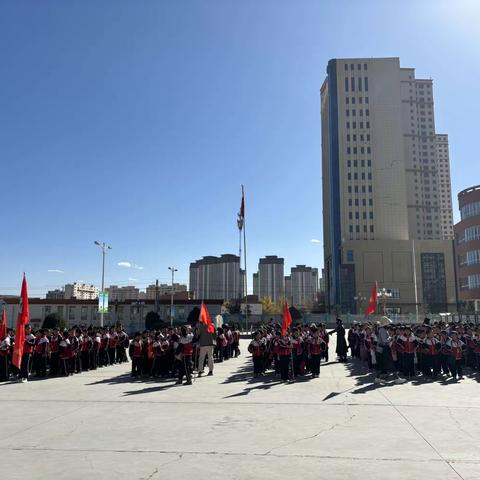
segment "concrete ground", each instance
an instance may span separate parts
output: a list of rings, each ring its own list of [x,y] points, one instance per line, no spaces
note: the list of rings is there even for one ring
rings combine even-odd
[[[9,479],[168,479],[329,479],[461,479],[480,480],[480,386],[477,378],[467,378],[459,383],[412,383],[400,385],[373,385],[371,375],[360,365],[330,363],[322,366],[320,378],[286,385],[270,377],[258,381],[251,378],[251,359],[244,354],[239,358],[215,366],[215,376],[197,379],[193,386],[174,386],[172,381],[130,381],[127,365],[116,366],[71,377],[0,385],[0,462],[2,478]]]

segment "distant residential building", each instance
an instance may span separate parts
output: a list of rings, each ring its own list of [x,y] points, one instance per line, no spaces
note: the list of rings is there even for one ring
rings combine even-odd
[[[318,293],[318,269],[316,268],[308,267],[304,265],[297,265],[296,267],[292,267],[291,270],[290,280],[291,300],[292,305],[298,307],[308,307],[313,305],[313,303],[317,301]]]
[[[443,239],[450,240],[454,239],[453,220],[453,216],[451,186],[450,167],[448,134],[435,134],[436,158],[439,206],[439,214],[440,226]]]
[[[66,284],[64,288],[64,299],[76,299],[85,300],[94,299],[98,298],[98,294],[99,292],[98,288],[93,285],[83,284],[85,283],[76,282],[72,284]]]
[[[464,305],[464,310],[480,312],[480,185],[462,191],[458,194],[458,198],[461,215],[461,220],[455,226],[456,261],[457,263],[457,280],[459,292],[459,299]]]
[[[258,298],[259,294],[259,288],[258,275],[258,271],[257,273],[253,273],[253,295],[257,296]]]
[[[160,298],[160,296],[171,295],[172,291],[172,284],[165,284],[163,283],[158,285],[158,294]],[[157,288],[155,284],[149,285],[146,289],[146,293],[145,298],[153,300],[156,298],[156,288]],[[187,285],[178,283],[174,283],[174,289],[173,287],[174,294],[178,294],[182,292],[187,292]]]
[[[292,287],[292,277],[290,276],[285,276],[284,279],[285,293],[285,297],[288,302],[290,306],[293,306]]]
[[[129,286],[119,287],[115,285],[111,285],[108,289],[109,295],[109,301],[119,301],[132,300],[136,300],[140,299],[140,290],[134,286]]]
[[[193,294],[195,299],[201,299],[206,298],[215,299],[232,300],[240,298],[244,295],[244,286],[245,272],[240,269],[240,260],[239,256],[231,254],[224,254],[219,257],[213,256],[207,256],[197,261],[190,264],[190,280],[189,289]]]
[[[62,289],[56,289],[52,290],[49,290],[46,294],[46,299],[63,299],[65,294],[64,290]]]
[[[284,275],[284,259],[274,255],[270,256],[267,256],[259,260],[258,269],[258,295],[260,299],[268,297],[274,302],[275,302],[285,296]]]

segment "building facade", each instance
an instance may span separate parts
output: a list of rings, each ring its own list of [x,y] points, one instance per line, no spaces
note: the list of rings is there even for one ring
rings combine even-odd
[[[304,265],[299,265],[291,268],[290,283],[290,297],[286,297],[291,299],[291,304],[296,307],[311,308],[318,298],[318,290],[319,286],[318,269],[316,268],[308,267]]]
[[[269,297],[274,302],[275,302],[285,297],[284,259],[274,255],[266,257],[259,259],[257,280],[258,284],[258,297],[261,299]]]
[[[454,236],[452,199],[451,186],[450,163],[449,150],[448,135],[444,134],[436,134],[436,154],[438,178],[437,179],[437,188],[440,207],[440,227],[444,239],[449,240],[453,240]]]
[[[459,206],[461,215],[461,220],[455,226],[455,235],[458,288],[459,301],[462,303],[462,310],[480,312],[480,185],[462,191],[458,195]]]
[[[158,285],[158,296],[172,295],[172,284],[162,284],[164,283]],[[146,298],[152,300],[156,299],[156,292],[157,288],[155,284],[149,285],[146,289]],[[178,283],[173,283],[173,289],[174,295],[176,295],[183,292],[187,292],[187,285]]]
[[[410,242],[405,250],[412,250],[413,241],[432,242],[432,253],[443,252],[450,271],[453,258],[450,240],[441,249],[436,242],[448,237],[447,219],[451,217],[451,205],[448,213],[448,202],[443,201],[439,188],[441,178],[446,192],[450,187],[450,176],[446,177],[445,158],[442,158],[443,177],[439,176],[439,153],[444,153],[445,136],[437,136],[435,132],[432,81],[415,77],[415,69],[401,68],[398,58],[363,59],[330,59],[327,68],[327,77],[321,89],[322,174],[323,194],[324,251],[328,303],[352,312],[356,311],[358,270],[363,270],[357,261],[346,261],[349,251],[369,249],[369,242],[376,242],[375,247],[389,251],[389,242],[405,241]],[[428,254],[428,244],[422,243],[422,250]],[[447,278],[448,283],[454,282],[454,278]]]
[[[93,285],[84,284],[82,283],[76,282],[72,284],[66,284],[64,288],[64,299],[78,299],[85,300],[94,299],[98,298],[98,294],[99,292],[98,288]]]
[[[205,298],[229,300],[236,300],[244,296],[244,286],[245,272],[240,269],[240,260],[239,256],[231,254],[224,254],[219,257],[213,256],[207,256],[197,261],[190,264],[190,277],[189,288],[195,299],[201,299]]]
[[[48,314],[56,313],[67,328],[76,325],[99,325],[100,317],[98,310],[98,300],[87,300],[65,299],[54,300],[29,298],[30,322],[35,328],[39,328]],[[104,315],[104,325],[114,325],[119,321],[131,333],[144,330],[145,326],[145,319],[148,312],[155,310],[155,301],[150,300],[142,301],[124,301],[109,305],[109,312]],[[176,300],[174,302],[174,320],[176,324],[184,324],[187,320],[189,314],[195,307],[200,308],[200,302],[193,300]],[[19,299],[4,298],[7,317],[7,326],[15,329],[19,308]],[[206,299],[205,303],[212,318],[221,313],[222,301]],[[160,299],[159,304],[159,315],[162,320],[168,320],[170,313],[170,299]]]
[[[46,299],[63,299],[65,295],[65,293],[63,289],[53,289],[55,290],[51,290],[47,291],[46,295]]]
[[[109,294],[109,301],[117,301],[134,300],[138,300],[141,296],[141,292],[137,287],[133,286],[128,286],[120,287],[115,285],[111,285],[107,290]]]

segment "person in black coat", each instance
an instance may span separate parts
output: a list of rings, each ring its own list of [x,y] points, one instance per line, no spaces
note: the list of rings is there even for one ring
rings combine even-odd
[[[345,362],[347,359],[347,354],[348,348],[347,343],[345,337],[345,329],[341,319],[337,318],[337,325],[335,329],[329,332],[329,336],[336,332],[337,336],[337,340],[336,353],[339,358],[341,362]]]

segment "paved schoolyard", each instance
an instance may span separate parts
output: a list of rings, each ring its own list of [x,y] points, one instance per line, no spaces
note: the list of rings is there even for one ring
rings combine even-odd
[[[440,383],[375,386],[369,373],[361,367],[334,363],[323,365],[319,379],[284,385],[271,378],[253,382],[250,373],[250,359],[243,356],[215,366],[215,376],[198,379],[193,386],[174,386],[172,381],[130,381],[127,365],[110,367],[72,377],[30,382],[26,384],[0,384],[0,463],[3,479],[19,479],[188,479],[357,479],[480,479],[480,385],[476,378],[468,378],[458,384]]]

